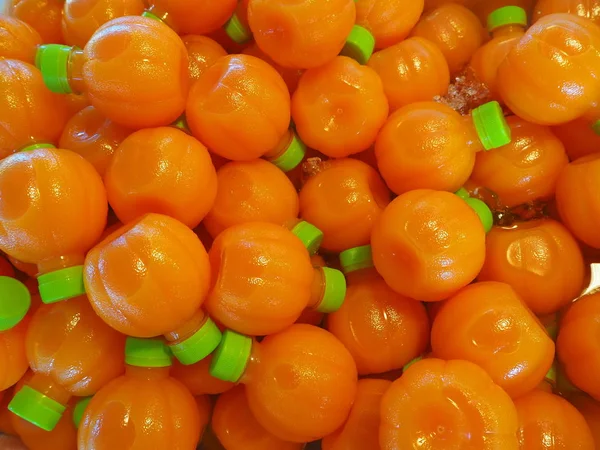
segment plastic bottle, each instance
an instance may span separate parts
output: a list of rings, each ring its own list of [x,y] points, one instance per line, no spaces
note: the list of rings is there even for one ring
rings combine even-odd
[[[432,325],[431,342],[433,352],[438,357],[445,359],[464,359],[477,364],[486,370],[496,384],[503,388],[511,397],[515,398],[532,390],[544,379],[554,360],[554,344],[540,323],[508,284],[488,281],[472,284],[448,299],[437,315]]]
[[[381,404],[381,423],[379,437],[381,450],[390,450],[421,447],[433,449],[464,448],[511,450],[518,448],[517,432],[518,426],[516,409],[510,398],[490,377],[482,368],[468,361],[458,360],[446,361],[434,358],[427,358],[414,363],[394,382],[384,395]]]
[[[212,39],[208,37],[199,35],[186,35],[181,38],[187,50],[189,59],[189,72],[190,84],[199,79],[206,69],[212,65],[220,58],[227,55],[226,51],[222,46]]]
[[[29,317],[25,317],[16,325],[4,331],[0,331],[0,391],[4,391],[14,385],[25,373],[29,366],[26,353],[25,339],[30,320]]]
[[[380,129],[387,119],[389,108],[381,79],[373,69],[367,66],[362,66],[352,59],[344,56],[338,56],[320,67],[309,69],[304,73],[292,98],[291,106],[292,116],[298,135],[308,147],[313,148],[330,157],[340,158],[364,151],[372,145]]]
[[[375,152],[380,173],[390,189],[398,195],[416,189],[434,189],[455,192],[467,181],[473,169],[477,152],[494,149],[511,143],[511,131],[497,102],[487,103],[473,110],[471,116],[462,116],[447,105],[433,102],[423,102],[409,105],[398,110],[390,116],[378,135],[375,145]]]
[[[68,45],[83,48],[100,26],[111,20],[119,17],[140,15],[144,10],[144,0],[65,0],[62,16],[62,30],[65,41]]]
[[[209,253],[212,272],[212,289],[205,302],[205,306],[211,317],[228,328],[247,335],[262,336],[281,331],[294,323],[306,307],[323,312],[332,312],[338,309],[343,302],[346,291],[345,279],[340,271],[325,267],[313,267],[306,247],[294,234],[281,226],[264,222],[250,222],[230,227],[217,236]]]
[[[600,445],[600,403],[597,402],[584,394],[577,395],[573,395],[568,398],[569,402],[578,409],[578,411],[582,414],[588,425],[593,437],[596,448]]]
[[[173,354],[184,364],[192,364],[209,355],[218,345],[221,334],[214,322],[200,309],[209,290],[211,277],[208,256],[198,237],[185,225],[170,217],[158,214],[148,214],[125,225],[112,233],[87,254],[85,265],[85,283],[91,305],[99,316],[112,327],[129,336],[144,337],[164,336]]]
[[[530,309],[537,315],[544,315],[554,313],[570,303],[581,291],[584,279],[584,261],[578,243],[563,225],[551,218],[518,223],[511,227],[494,227],[488,234],[486,240],[486,258],[482,269],[478,276],[479,281],[497,281],[509,284]]]
[[[600,94],[600,29],[589,20],[570,14],[553,14],[542,18],[529,28],[522,39],[514,45],[498,69],[497,83],[498,91],[507,107],[525,120],[543,125],[558,125],[578,118],[595,105]]]
[[[197,227],[212,207],[217,193],[217,175],[206,147],[192,137],[180,130],[170,127],[139,130],[125,138],[116,150],[104,178],[108,201],[121,223],[127,223],[147,213],[158,213],[171,216],[191,228]]]
[[[244,54],[254,56],[263,60],[273,67],[281,76],[286,84],[291,95],[294,93],[297,87],[304,70],[284,67],[276,63],[253,42],[244,48],[242,52]]]
[[[250,409],[246,395],[246,388],[242,385],[238,385],[233,389],[219,396],[215,405],[211,423],[212,428],[220,443],[228,450],[299,450],[303,449],[303,444],[285,441],[272,434],[260,425]]]
[[[422,303],[398,294],[391,290],[373,267],[371,249],[369,245],[346,250],[340,254],[340,259],[348,284],[345,301],[341,308],[327,317],[327,329],[339,339],[351,353],[356,363],[359,375],[378,374],[399,369],[424,352],[428,346],[430,328],[427,313]]]
[[[441,50],[434,44],[426,39],[418,37],[411,37],[401,42],[376,52],[368,62],[368,66],[375,70],[380,77],[389,103],[390,111],[394,111],[399,108],[415,102],[427,101],[447,93],[450,81],[450,75],[447,62]]]
[[[37,31],[26,23],[16,18],[5,15],[0,15],[0,57],[19,60],[32,64],[35,62],[35,57],[38,47],[42,44],[42,40]]]
[[[26,23],[35,29],[41,37],[44,43],[51,43],[62,44],[63,38],[61,28],[61,19],[64,0],[9,0],[11,5],[9,8],[9,14]]]
[[[583,156],[594,153],[600,152],[600,137],[590,125],[590,122],[585,116],[573,121],[560,125],[555,126],[551,128],[553,134],[560,139],[570,160],[573,161]]]
[[[223,340],[213,358],[211,374],[221,379],[244,384],[249,407],[259,424],[276,437],[287,441],[303,443],[319,439],[333,432],[343,424],[349,413],[356,394],[357,382],[356,366],[349,352],[332,334],[320,328],[303,324],[295,324],[278,333],[267,336],[261,343],[229,330],[225,331]]]
[[[104,116],[114,122],[132,129],[166,126],[175,121],[183,112],[188,92],[188,60],[187,51],[179,36],[165,25],[157,21],[142,17],[128,16],[111,20],[100,27],[82,50],[76,47],[49,45],[42,46],[37,54],[36,65],[40,67],[46,84],[51,91],[64,94],[85,93],[93,106]]]
[[[547,15],[557,13],[567,13],[576,15],[588,19],[598,25],[600,25],[600,1],[596,0],[537,0],[533,13],[532,19],[534,22]]]
[[[127,448],[131,450],[139,450],[153,448],[192,449],[196,447],[201,429],[199,412],[194,398],[181,383],[169,376],[171,357],[167,347],[159,340],[146,340],[128,337],[125,352],[126,371],[124,375],[114,380],[99,391],[92,399],[85,410],[78,432],[78,450],[88,450],[102,448]]]
[[[33,66],[24,62],[1,58],[0,63],[0,102],[3,106],[0,110],[0,160],[7,156],[32,144],[47,143],[56,144],[67,120],[67,109],[63,98],[49,91],[44,84],[41,73]]]
[[[349,158],[344,158],[322,162],[320,171],[308,179],[300,191],[300,214],[302,218],[313,224],[323,232],[322,248],[329,251],[338,252],[369,243],[373,226],[390,201],[390,192],[376,170],[361,161]]]
[[[228,391],[235,386],[233,383],[221,380],[210,375],[209,368],[212,361],[212,355],[209,356],[194,364],[190,365],[184,365],[175,360],[170,375],[178,380],[196,397],[206,395],[217,395]]]

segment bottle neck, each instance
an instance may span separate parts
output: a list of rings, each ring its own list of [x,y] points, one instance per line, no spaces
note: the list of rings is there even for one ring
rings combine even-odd
[[[170,367],[141,367],[129,365],[126,365],[126,376],[132,377],[145,380],[154,380],[168,378],[170,373]]]
[[[312,309],[317,309],[323,300],[325,292],[326,282],[324,273],[322,267],[313,267],[313,279],[311,289],[311,296],[309,302],[307,306]]]
[[[519,36],[524,34],[525,30],[523,26],[514,24],[510,24],[498,28],[494,30],[491,34],[492,38],[507,37]]]
[[[142,15],[149,18],[162,22],[171,28],[178,32],[174,27],[175,25],[171,19],[169,13],[158,6],[154,4],[151,4]]]
[[[50,376],[40,373],[35,373],[27,384],[32,388],[59,403],[66,406],[72,396],[63,386],[59,384]]]
[[[465,125],[465,133],[466,143],[469,148],[475,153],[485,150],[478,133],[472,118],[470,114],[462,117]]]
[[[82,94],[85,90],[85,86],[83,78],[84,55],[83,50],[74,47],[69,54],[67,73],[68,73],[68,82],[73,94]]]
[[[348,284],[354,284],[359,283],[366,280],[370,280],[375,277],[379,277],[379,275],[375,268],[372,266],[366,268],[355,270],[345,274],[346,278]]]
[[[254,339],[252,343],[251,353],[246,365],[244,372],[240,378],[238,383],[247,384],[253,382],[253,380],[257,379],[261,376],[259,375],[260,367],[259,369],[261,358],[261,346],[259,342]]]
[[[165,338],[169,344],[174,345],[178,344],[186,340],[195,334],[203,326],[207,319],[207,316],[202,309],[199,309],[191,318],[176,329],[164,335]]]

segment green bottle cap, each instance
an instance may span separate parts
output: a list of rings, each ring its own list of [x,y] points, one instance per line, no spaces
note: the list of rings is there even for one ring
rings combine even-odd
[[[13,398],[8,406],[9,411],[27,421],[46,431],[52,431],[60,420],[66,408],[66,406],[39,392],[25,384],[18,393]]]
[[[469,198],[464,201],[476,212],[479,217],[486,233],[487,233],[492,229],[493,223],[493,216],[491,211],[489,207],[482,201],[478,199],[474,198]]]
[[[366,245],[349,249],[341,252],[339,256],[342,269],[345,274],[362,269],[374,267],[372,256],[372,249],[370,245]]]
[[[527,14],[524,9],[516,6],[507,6],[497,9],[490,13],[487,19],[487,26],[488,32],[492,33],[495,30],[501,27],[509,25],[520,25],[526,28],[527,24]]]
[[[76,297],[85,294],[85,289],[83,279],[83,266],[79,265],[59,270],[38,276],[38,280],[39,290],[42,301],[46,304],[54,303],[60,301]]]
[[[247,42],[253,37],[249,29],[243,25],[236,13],[228,20],[228,22],[224,25],[224,29],[227,35],[235,42],[239,44],[243,44]]]
[[[210,374],[214,377],[225,381],[234,382],[238,382],[245,370],[251,354],[251,350],[253,342],[252,338],[235,332],[231,330],[225,330],[221,342],[213,356],[210,367]]]
[[[0,276],[0,332],[5,331],[12,328],[16,325],[24,318],[30,307],[31,301],[31,296],[26,286],[18,280],[14,278],[4,276]]]
[[[595,134],[600,135],[600,120],[596,120],[591,126],[591,127]]]
[[[212,319],[208,318],[197,332],[187,339],[177,344],[169,345],[171,351],[178,361],[185,365],[189,365],[194,364],[210,355],[216,349],[220,342],[222,336],[221,332]]]
[[[34,151],[32,150],[47,148],[56,148],[53,144],[47,143],[35,143],[37,144],[32,144],[24,147],[19,150],[21,152]]]
[[[85,410],[93,397],[91,395],[90,397],[86,397],[79,400],[76,404],[73,410],[73,414],[72,416],[74,425],[76,429],[78,429],[83,417]]]
[[[190,131],[185,114],[182,114],[171,126],[187,133],[190,134]]]
[[[423,356],[419,356],[410,361],[405,365],[404,365],[402,370],[404,372],[411,366],[417,362],[423,359]]]
[[[456,195],[462,199],[465,200],[470,197],[470,195],[468,191],[463,187],[462,187],[457,191],[455,192],[455,196]]]
[[[297,167],[304,159],[306,152],[306,147],[302,141],[299,138],[294,130],[290,129],[291,138],[290,142],[284,152],[278,157],[269,161],[284,172],[289,172]]]
[[[545,376],[545,379],[553,385],[556,385],[557,380],[557,376],[556,363],[553,363],[549,370]]]
[[[292,233],[299,238],[307,249],[310,255],[312,256],[317,253],[320,247],[323,240],[323,232],[313,225],[308,222],[304,221],[300,221],[291,229]]]
[[[171,354],[165,343],[160,339],[147,339],[127,337],[125,348],[125,364],[132,366],[152,368],[167,367],[172,366]]]
[[[325,313],[331,313],[339,310],[341,307],[344,301],[346,293],[346,280],[344,274],[340,271],[336,269],[325,267],[320,268],[323,272],[325,283],[325,288],[322,300],[316,308],[318,312]]]
[[[70,94],[72,91],[68,79],[68,62],[72,47],[64,45],[52,44],[46,44],[40,46],[35,57],[35,61],[43,76],[44,82],[50,91],[61,94]]]
[[[482,105],[472,111],[472,119],[477,132],[486,151],[506,145],[511,142],[511,131],[504,117],[502,109],[497,101],[493,101]]]
[[[354,25],[346,41],[346,43],[340,54],[352,58],[362,65],[366,64],[372,55],[375,47],[375,39],[371,32],[370,32],[365,28],[358,25]]]
[[[144,17],[164,23],[164,21],[159,17],[153,13],[149,11],[145,11],[140,15],[143,17]]]

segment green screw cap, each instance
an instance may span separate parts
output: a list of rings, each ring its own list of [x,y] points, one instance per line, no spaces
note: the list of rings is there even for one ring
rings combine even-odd
[[[40,295],[43,302],[48,304],[76,297],[85,294],[85,289],[83,279],[83,265],[78,265],[38,276],[38,282]]]
[[[595,134],[600,135],[600,120],[598,120],[592,124],[591,127]]]
[[[310,255],[312,256],[317,253],[320,247],[323,240],[323,232],[319,229],[313,225],[308,222],[304,221],[300,221],[291,229],[292,233],[300,239],[307,249]]]
[[[53,144],[47,143],[35,143],[37,144],[32,144],[24,147],[19,150],[21,152],[34,151],[32,150],[47,148],[56,148]]]
[[[551,367],[545,376],[545,380],[546,380],[551,383],[551,384],[556,385],[557,379],[557,374],[556,363],[553,363]]]
[[[13,398],[7,408],[14,414],[46,431],[52,431],[60,420],[66,408],[66,406],[43,394],[35,390],[29,386],[25,385]]]
[[[323,272],[325,283],[325,291],[322,299],[317,308],[317,311],[323,313],[331,313],[339,310],[341,307],[344,301],[346,293],[346,280],[344,274],[340,271],[336,269],[325,267],[320,268]]]
[[[224,25],[224,29],[227,35],[235,42],[239,44],[243,44],[249,41],[252,37],[251,32],[243,25],[236,13],[228,20],[228,22]]]
[[[511,131],[504,117],[502,109],[497,101],[492,101],[480,106],[472,111],[472,119],[477,132],[486,151],[506,145],[511,142]]]
[[[491,211],[489,207],[482,201],[478,199],[474,198],[469,198],[464,201],[476,212],[479,217],[486,233],[487,233],[492,229],[493,223],[493,216]]]
[[[463,187],[462,187],[457,191],[456,190],[455,195],[464,200],[465,200],[470,197],[470,195],[468,191]]]
[[[144,17],[164,23],[162,19],[153,13],[149,11],[145,11],[140,15],[143,17]]]
[[[92,396],[83,398],[77,402],[73,410],[73,414],[72,416],[74,425],[76,429],[78,429],[83,417],[85,410],[93,397]]]
[[[165,343],[159,339],[146,339],[127,337],[125,348],[125,363],[132,366],[152,368],[167,367],[172,366],[171,354]]]
[[[405,365],[404,365],[402,370],[404,372],[411,366],[417,362],[423,359],[423,356],[419,356],[410,361]]]
[[[31,296],[26,286],[18,280],[14,278],[4,276],[0,276],[0,332],[5,331],[12,328],[16,325],[24,318],[30,307],[31,301]]]
[[[222,340],[213,356],[210,367],[210,374],[214,377],[225,381],[234,382],[238,382],[245,370],[251,354],[251,350],[253,342],[252,338],[243,335],[227,329],[223,334]]]
[[[190,134],[190,131],[185,114],[182,114],[171,126],[185,132],[185,133]]]
[[[291,139],[289,144],[285,151],[277,158],[271,160],[269,161],[284,172],[289,172],[297,167],[301,163],[305,156],[306,152],[306,145],[302,142],[294,131],[290,129]]]
[[[72,47],[64,45],[52,44],[46,44],[39,47],[35,59],[36,65],[42,73],[44,81],[49,90],[56,93],[63,94],[70,94],[72,91],[68,81],[68,62]]]
[[[358,25],[354,25],[346,41],[346,43],[340,54],[352,58],[362,65],[366,64],[372,55],[375,47],[375,37],[365,28]]]
[[[187,339],[177,344],[169,345],[171,351],[178,361],[185,365],[191,365],[205,358],[215,350],[221,341],[222,336],[221,332],[215,323],[208,317],[206,321],[197,332]]]
[[[341,252],[339,256],[342,269],[345,274],[358,270],[373,267],[372,250],[370,245],[363,246],[352,248]]]
[[[520,25],[526,28],[527,24],[527,14],[524,9],[516,6],[507,6],[497,9],[490,13],[487,19],[487,26],[488,32],[492,33],[495,30],[501,27],[509,25]]]

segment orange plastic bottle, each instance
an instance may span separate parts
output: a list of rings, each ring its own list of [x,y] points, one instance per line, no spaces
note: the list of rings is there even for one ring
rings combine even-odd
[[[380,173],[391,190],[398,195],[416,189],[434,189],[455,192],[467,181],[474,167],[476,152],[493,149],[510,143],[510,129],[497,102],[487,103],[473,110],[471,116],[462,116],[447,105],[433,102],[421,102],[406,106],[398,110],[390,116],[377,137],[375,145],[375,152]]]
[[[508,284],[490,281],[473,284],[463,289],[447,301],[438,313],[432,325],[431,344],[434,355],[444,359],[462,359],[471,361],[484,368],[495,382],[514,398],[533,390],[545,377],[554,360],[554,344],[541,324],[524,305],[516,293]]]
[[[374,265],[389,286],[395,291],[407,297],[423,301],[441,301],[452,295],[475,279],[483,264],[485,257],[485,232],[491,228],[491,213],[483,203],[474,199],[464,200],[453,194],[447,192],[427,190],[414,190],[401,195],[392,201],[384,211],[373,229],[371,240]]]
[[[600,29],[589,20],[570,14],[553,14],[542,18],[529,28],[522,39],[514,45],[498,69],[497,83],[498,91],[507,107],[525,120],[544,125],[556,125],[573,120],[582,115],[596,103],[600,95]]]
[[[194,396],[213,395],[221,394],[228,391],[234,387],[233,383],[221,380],[210,375],[209,368],[212,361],[212,355],[192,365],[184,365],[175,360],[170,375],[180,381]]]
[[[140,15],[144,10],[144,0],[65,0],[62,16],[62,30],[65,42],[69,45],[83,48],[100,26],[111,20],[119,17]]]
[[[189,59],[189,73],[190,83],[197,81],[207,68],[211,66],[220,58],[227,55],[226,51],[222,46],[212,39],[208,37],[199,35],[188,35],[181,38],[187,50]]]
[[[487,28],[492,38],[491,40],[480,47],[473,55],[468,66],[474,73],[476,78],[485,85],[489,91],[492,98],[496,100],[501,100],[500,96],[497,91],[496,83],[498,68],[514,45],[524,36],[527,25],[527,12],[518,6],[506,6],[492,12],[487,19]]]
[[[83,50],[76,47],[53,45],[43,45],[37,53],[36,63],[41,69],[46,85],[54,92],[65,94],[74,93],[85,93],[91,104],[103,115],[112,121],[132,129],[137,129],[169,125],[183,113],[189,88],[188,71],[189,62],[185,46],[177,34],[160,22],[143,17],[128,16],[110,20],[96,31]]]
[[[171,357],[167,347],[159,340],[147,340],[128,337],[125,352],[126,371],[124,375],[114,380],[99,391],[92,399],[85,410],[78,432],[78,450],[88,450],[106,448],[126,448],[130,450],[146,450],[150,448],[195,449],[201,432],[200,416],[195,399],[181,383],[169,376]]]
[[[287,442],[270,433],[255,418],[250,408],[246,395],[246,388],[242,385],[238,385],[233,389],[219,396],[214,408],[211,424],[213,431],[221,444],[228,450],[300,450],[304,447],[302,443]]]
[[[63,98],[49,91],[44,84],[41,73],[33,66],[24,62],[0,58],[0,102],[2,106],[0,110],[0,160],[15,152],[33,144],[44,143],[56,144],[67,120],[67,109]]]
[[[9,277],[14,278],[15,276],[15,272],[14,268],[10,262],[4,257],[0,255],[0,276],[3,277]]]
[[[557,180],[561,172],[568,165],[568,158],[561,142],[552,132],[549,128],[530,123],[516,116],[511,116],[506,119],[511,131],[511,143],[490,152],[479,152],[476,156],[475,164],[470,178],[471,182],[478,186],[485,187],[495,193],[500,204],[507,207],[512,207],[525,203],[537,200],[551,200],[554,196]]]
[[[582,117],[573,121],[560,125],[555,126],[551,128],[554,135],[560,139],[570,160],[573,161],[581,157],[594,153],[600,152],[600,137],[590,125],[590,121],[586,117]]]
[[[534,9],[532,18],[534,22],[547,15],[557,13],[565,13],[574,14],[590,20],[600,26],[600,0],[537,0],[537,2]]]
[[[147,213],[158,213],[171,216],[191,228],[196,228],[212,207],[217,193],[217,176],[208,151],[201,143],[181,130],[170,127],[139,130],[124,139],[115,152],[104,178],[108,201],[121,223],[127,223]]]
[[[344,277],[340,271],[325,267],[313,267],[308,251],[302,241],[284,227],[266,222],[249,222],[230,227],[217,236],[209,253],[212,275],[211,290],[204,305],[211,316],[226,327],[247,335],[264,336],[283,330],[294,323],[305,308],[313,308],[323,312],[332,312],[339,309],[344,300],[346,285]]]
[[[63,42],[63,38],[61,28],[61,19],[64,0],[10,0],[10,15],[11,15],[28,24],[38,32],[44,43],[54,43],[59,44]]]
[[[338,252],[369,243],[373,226],[390,201],[390,192],[376,170],[365,163],[351,158],[345,158],[322,162],[320,171],[309,178],[300,191],[300,213],[301,217],[321,230],[323,234],[322,248],[329,251]]]
[[[420,447],[435,450],[454,448],[458,449],[497,450],[514,450],[518,448],[517,434],[517,414],[513,403],[509,397],[490,377],[484,370],[471,362],[460,360],[444,361],[433,357],[416,362],[409,367],[400,378],[394,381],[383,397],[381,405],[381,423],[379,437],[381,450],[391,450]]]
[[[583,287],[585,269],[582,254],[577,242],[563,225],[553,219],[545,219],[518,223],[511,227],[494,227],[488,234],[486,240],[486,258],[482,269],[478,276],[479,281],[497,281],[509,284],[530,309],[537,315],[551,314],[560,310],[579,295]]]
[[[341,308],[327,317],[327,329],[339,339],[351,353],[355,361],[359,375],[377,374],[400,369],[427,349],[430,331],[428,315],[422,303],[392,291],[374,269],[370,245],[346,250],[339,255],[348,283],[345,301]]]
[[[244,54],[254,56],[261,59],[271,65],[281,76],[286,84],[291,95],[294,93],[297,87],[304,70],[284,67],[276,63],[267,55],[261,50],[255,42],[244,48],[242,52]]]
[[[418,24],[413,29],[410,35],[424,38],[434,43],[442,52],[446,59],[451,75],[455,75],[466,66],[477,49],[483,44],[486,33],[477,16],[463,5],[451,3],[443,5],[423,16]]]
[[[597,180],[600,175],[600,153],[594,153],[578,159],[570,163],[562,170],[556,185],[556,202],[561,219],[574,236],[588,245],[596,249],[600,248],[600,236],[597,231],[600,224],[600,199],[597,195]]]
[[[85,262],[85,284],[92,306],[98,315],[112,327],[129,336],[144,337],[164,336],[177,359],[184,364],[192,364],[209,355],[216,347],[220,340],[221,334],[214,322],[200,309],[209,289],[211,273],[208,256],[201,242],[191,229],[171,217],[158,214],[147,214],[113,232],[88,253]]]
[[[600,345],[595,338],[600,331],[600,293],[595,293],[581,298],[572,304],[560,322],[557,343],[557,354],[568,378],[575,386],[590,395],[596,400],[600,402],[600,388],[597,382],[600,372]]]
[[[389,108],[382,82],[377,73],[370,67],[361,65],[350,57],[340,56],[319,67],[307,70],[303,75],[293,96],[291,104],[292,117],[299,136],[308,147],[313,148],[330,157],[340,158],[366,150],[373,144],[378,133],[388,116]]]
[[[83,261],[85,252],[97,242],[105,227],[107,211],[106,195],[102,181],[92,165],[78,155],[67,150],[48,148],[37,148],[12,155],[0,162],[0,195],[3,205],[0,215],[0,249],[12,257],[24,262],[38,264],[38,279],[40,292],[43,302],[50,303],[81,295],[85,292],[83,284]]]
[[[66,148],[80,155],[93,165],[99,175],[103,177],[110,163],[117,148],[130,133],[130,130],[103,117],[92,105],[84,108],[72,117],[66,124],[59,141],[60,148]]]
[[[595,450],[595,444],[590,429],[581,413],[565,399],[557,395],[541,391],[536,389],[529,393],[516,399],[514,403],[517,410],[519,422],[519,429],[517,433],[519,440],[519,449],[524,450],[535,450],[545,448],[558,448],[584,450]]]
[[[287,441],[303,443],[319,439],[332,433],[344,423],[349,413],[355,397],[357,385],[356,367],[351,355],[331,333],[311,325],[295,324],[278,333],[267,336],[261,343],[229,330],[225,331],[222,342],[213,358],[211,374],[221,379],[244,384],[250,410],[260,425],[277,437]]]
[[[370,379],[362,379],[358,381],[356,396],[349,417],[343,426],[335,432],[323,438],[321,446],[323,450],[354,450],[375,449],[379,448],[379,430],[381,418],[381,401],[383,396],[392,383],[388,380]]]
[[[30,320],[29,317],[24,317],[17,325],[10,328],[5,331],[0,331],[0,391],[4,391],[18,382],[28,369],[29,364],[27,359],[25,341]]]
[[[38,47],[42,44],[42,40],[37,31],[26,23],[16,18],[5,15],[0,15],[0,57],[19,60],[32,64],[35,62],[35,57]]]
[[[446,94],[450,81],[449,69],[443,53],[436,45],[425,39],[418,37],[411,37],[399,43],[374,53],[367,65],[375,70],[380,77],[389,103],[390,110],[392,111],[412,103],[431,100],[432,98]]]
[[[231,160],[246,161],[264,156],[284,171],[289,171],[298,165],[304,156],[304,146],[289,129],[290,121],[290,97],[288,89],[280,75],[274,69],[261,59],[247,55],[231,55],[220,59],[205,71],[198,81],[193,84],[188,100],[186,110],[187,122],[193,134],[214,153]]]
[[[588,425],[597,449],[600,444],[600,403],[590,398],[584,394],[570,396],[568,399],[571,404],[576,407],[578,411],[582,414]]]

